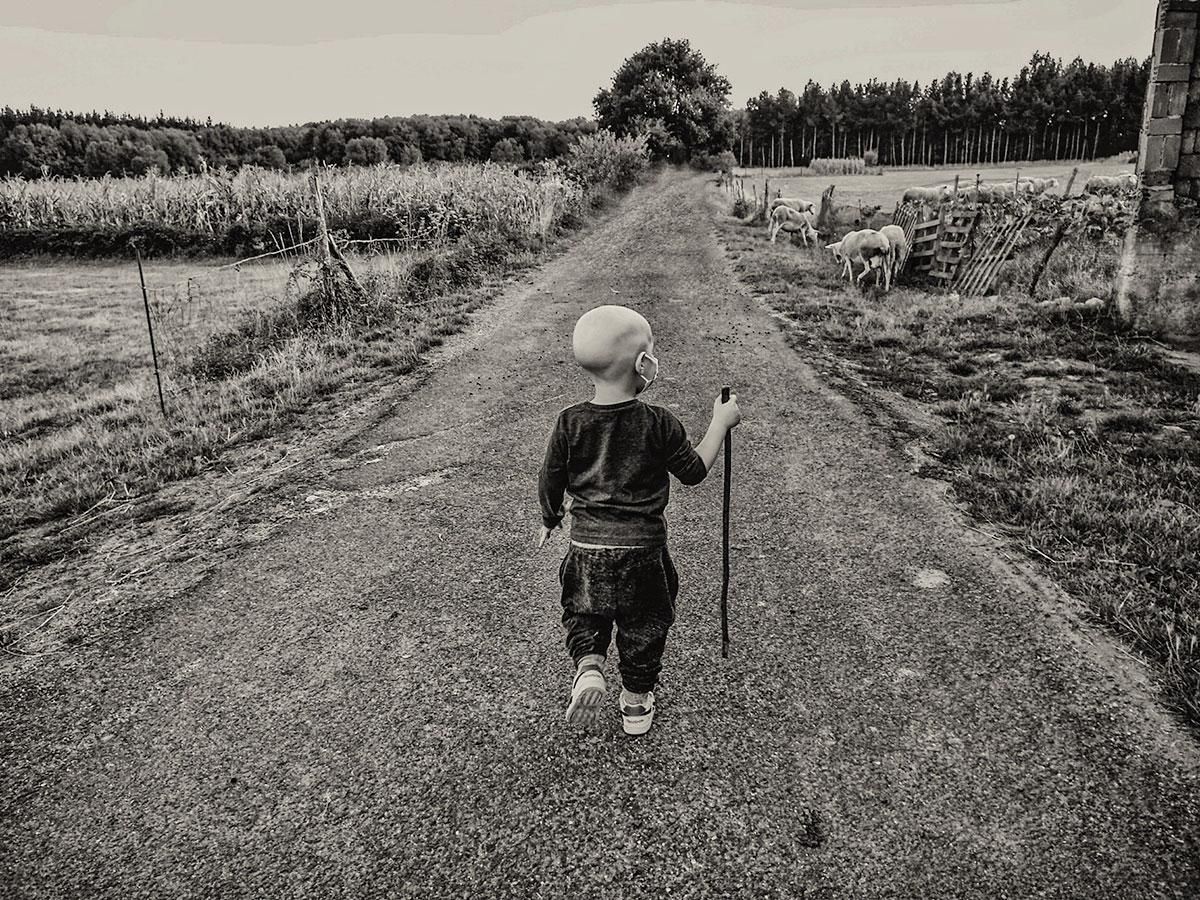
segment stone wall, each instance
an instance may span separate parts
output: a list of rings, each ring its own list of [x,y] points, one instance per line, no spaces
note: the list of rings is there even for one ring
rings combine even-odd
[[[1152,69],[1140,141],[1138,171],[1148,204],[1157,211],[1178,198],[1200,199],[1200,40],[1200,0],[1161,0],[1158,10]]]
[[[1137,168],[1142,194],[1137,223],[1126,236],[1117,288],[1117,308],[1126,322],[1148,330],[1200,335],[1200,217],[1196,212],[1196,201],[1200,200],[1200,0],[1159,0],[1150,81],[1145,105]]]
[[[1186,217],[1173,225],[1166,227],[1135,226],[1126,234],[1117,290],[1118,309],[1125,321],[1140,330],[1176,336],[1200,336],[1200,221],[1190,221],[1191,217]]]

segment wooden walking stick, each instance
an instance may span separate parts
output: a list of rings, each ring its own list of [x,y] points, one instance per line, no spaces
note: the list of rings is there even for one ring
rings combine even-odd
[[[724,445],[725,457],[723,503],[723,571],[721,601],[722,657],[728,658],[729,635],[728,624],[728,607],[730,527],[731,457],[731,436],[732,430],[728,429],[725,436]],[[723,386],[721,395],[723,404],[730,400],[730,386]]]

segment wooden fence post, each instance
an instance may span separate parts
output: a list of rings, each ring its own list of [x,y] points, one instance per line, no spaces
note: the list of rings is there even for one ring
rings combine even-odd
[[[161,412],[165,421],[167,416],[158,360],[147,290],[139,247],[134,243],[141,290],[143,297],[149,338]]]
[[[1060,219],[1050,245],[1037,265],[1032,275],[1028,290],[1028,296],[1035,299],[1037,286],[1052,256],[1063,239],[1067,226],[1067,219]]]
[[[333,276],[329,234],[324,210],[323,197],[319,182],[315,161],[310,170],[310,184],[314,199],[319,237],[318,244],[319,263],[323,291],[327,300],[331,303],[335,302],[336,292],[336,285]]]
[[[348,280],[354,293],[361,298],[365,293],[361,285],[329,232],[323,201],[323,195],[318,176],[315,162],[309,175],[315,203],[319,235],[318,239],[322,283],[326,297],[331,304],[336,302],[337,289],[334,274],[334,259]]]
[[[816,227],[819,232],[824,232],[828,230],[832,230],[834,224],[833,219],[833,203],[832,199],[835,189],[835,185],[831,185],[822,193],[821,202],[821,206],[818,215]]]
[[[1073,169],[1063,194],[1064,197],[1069,197],[1080,168],[1076,165]]]

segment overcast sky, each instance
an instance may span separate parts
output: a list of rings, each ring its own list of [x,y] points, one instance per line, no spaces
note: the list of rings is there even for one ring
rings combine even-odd
[[[335,118],[428,113],[527,114],[555,120],[593,113],[591,99],[625,58],[651,40],[686,37],[732,81],[735,107],[761,90],[800,89],[809,77],[822,82],[903,77],[925,81],[950,69],[1013,75],[1035,50],[1107,63],[1122,56],[1146,57],[1151,51],[1156,0],[800,0],[686,0],[682,2],[585,0],[282,0],[43,0],[0,0],[0,104],[188,115],[246,125],[274,125]]]

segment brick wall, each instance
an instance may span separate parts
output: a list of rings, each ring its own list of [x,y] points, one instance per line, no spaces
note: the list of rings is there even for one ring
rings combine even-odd
[[[1200,218],[1195,201],[1200,201],[1200,0],[1159,0],[1150,80],[1145,104],[1137,170],[1142,192],[1138,221],[1127,233],[1116,288],[1117,309],[1126,322],[1144,330],[1200,336]]]
[[[1178,198],[1200,199],[1200,46],[1200,0],[1159,0],[1152,69],[1140,140],[1138,169],[1143,189],[1143,203],[1152,211],[1161,211]]]

